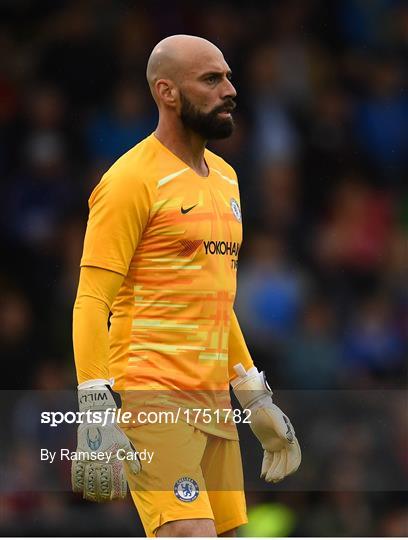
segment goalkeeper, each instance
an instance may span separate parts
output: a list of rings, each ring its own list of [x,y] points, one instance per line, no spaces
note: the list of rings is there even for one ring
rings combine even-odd
[[[219,49],[205,39],[192,36],[178,35],[165,38],[152,50],[147,67],[147,80],[160,115],[156,131],[125,154],[106,172],[88,200],[90,210],[84,244],[79,285],[74,309],[73,334],[80,411],[101,411],[118,407],[122,397],[124,409],[137,411],[141,402],[155,410],[164,403],[174,406],[219,411],[231,406],[229,392],[230,383],[242,407],[250,411],[251,428],[262,445],[264,453],[261,475],[267,482],[278,482],[298,468],[302,456],[291,422],[273,402],[264,376],[253,364],[233,310],[236,288],[236,269],[242,238],[242,223],[237,175],[232,167],[205,147],[208,140],[229,137],[234,129],[233,115],[236,94],[229,67]],[[247,522],[241,459],[236,424],[231,421],[210,421],[180,417],[178,424],[106,425],[82,424],[78,431],[78,451],[154,451],[154,459],[141,467],[139,461],[76,461],[72,467],[73,489],[92,501],[103,501],[126,496],[127,483],[148,536],[234,536],[237,527]]]

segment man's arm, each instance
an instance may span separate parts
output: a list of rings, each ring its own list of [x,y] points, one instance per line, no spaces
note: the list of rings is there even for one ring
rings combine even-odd
[[[80,412],[85,414],[86,419],[78,428],[78,441],[77,450],[83,458],[72,462],[72,486],[74,491],[82,493],[84,498],[94,501],[105,501],[126,496],[127,486],[122,464],[114,449],[132,450],[130,441],[115,423],[92,422],[87,415],[97,413],[96,418],[120,406],[120,401],[111,389],[113,383],[109,379],[109,351],[108,318],[110,308],[128,271],[130,263],[148,221],[154,195],[144,181],[136,175],[134,168],[116,164],[102,179],[93,192],[89,200],[90,211],[84,243],[79,287],[74,309],[73,336],[76,368],[79,383],[78,398]],[[102,453],[112,451],[114,455],[109,459],[90,459],[94,450]],[[134,474],[140,472],[140,462],[133,460],[128,463]]]

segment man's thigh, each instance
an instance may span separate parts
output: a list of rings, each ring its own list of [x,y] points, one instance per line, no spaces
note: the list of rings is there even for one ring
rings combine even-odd
[[[201,468],[201,463],[207,443],[207,435],[182,421],[176,424],[151,424],[123,430],[139,452],[146,449],[150,453],[154,452],[151,462],[143,461],[141,474],[134,476],[125,462],[127,477],[132,496],[138,511],[147,535],[154,536],[157,529],[166,523],[181,520],[208,519],[214,521],[214,517]]]

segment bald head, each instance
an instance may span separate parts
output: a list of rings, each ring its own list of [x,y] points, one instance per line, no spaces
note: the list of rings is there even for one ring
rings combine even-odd
[[[174,35],[166,38],[159,42],[154,48],[148,60],[146,75],[153,96],[156,100],[155,83],[160,79],[170,79],[177,85],[189,71],[196,66],[214,59],[223,59],[222,53],[214,44],[203,38],[195,36],[185,35]]]
[[[207,40],[199,37],[186,35],[176,35],[165,38],[155,46],[148,61],[147,76],[151,92],[159,110],[159,127],[164,126],[173,133],[187,131],[197,133],[205,140],[230,136],[234,126],[232,114],[235,104],[236,91],[231,81],[231,71],[220,50],[213,44]]]

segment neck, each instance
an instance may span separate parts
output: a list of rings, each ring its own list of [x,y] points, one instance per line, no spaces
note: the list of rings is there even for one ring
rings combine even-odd
[[[208,176],[209,170],[204,158],[204,153],[207,141],[196,133],[183,126],[181,122],[176,123],[172,122],[167,122],[162,116],[155,131],[156,138],[173,153],[189,166],[200,176]]]

